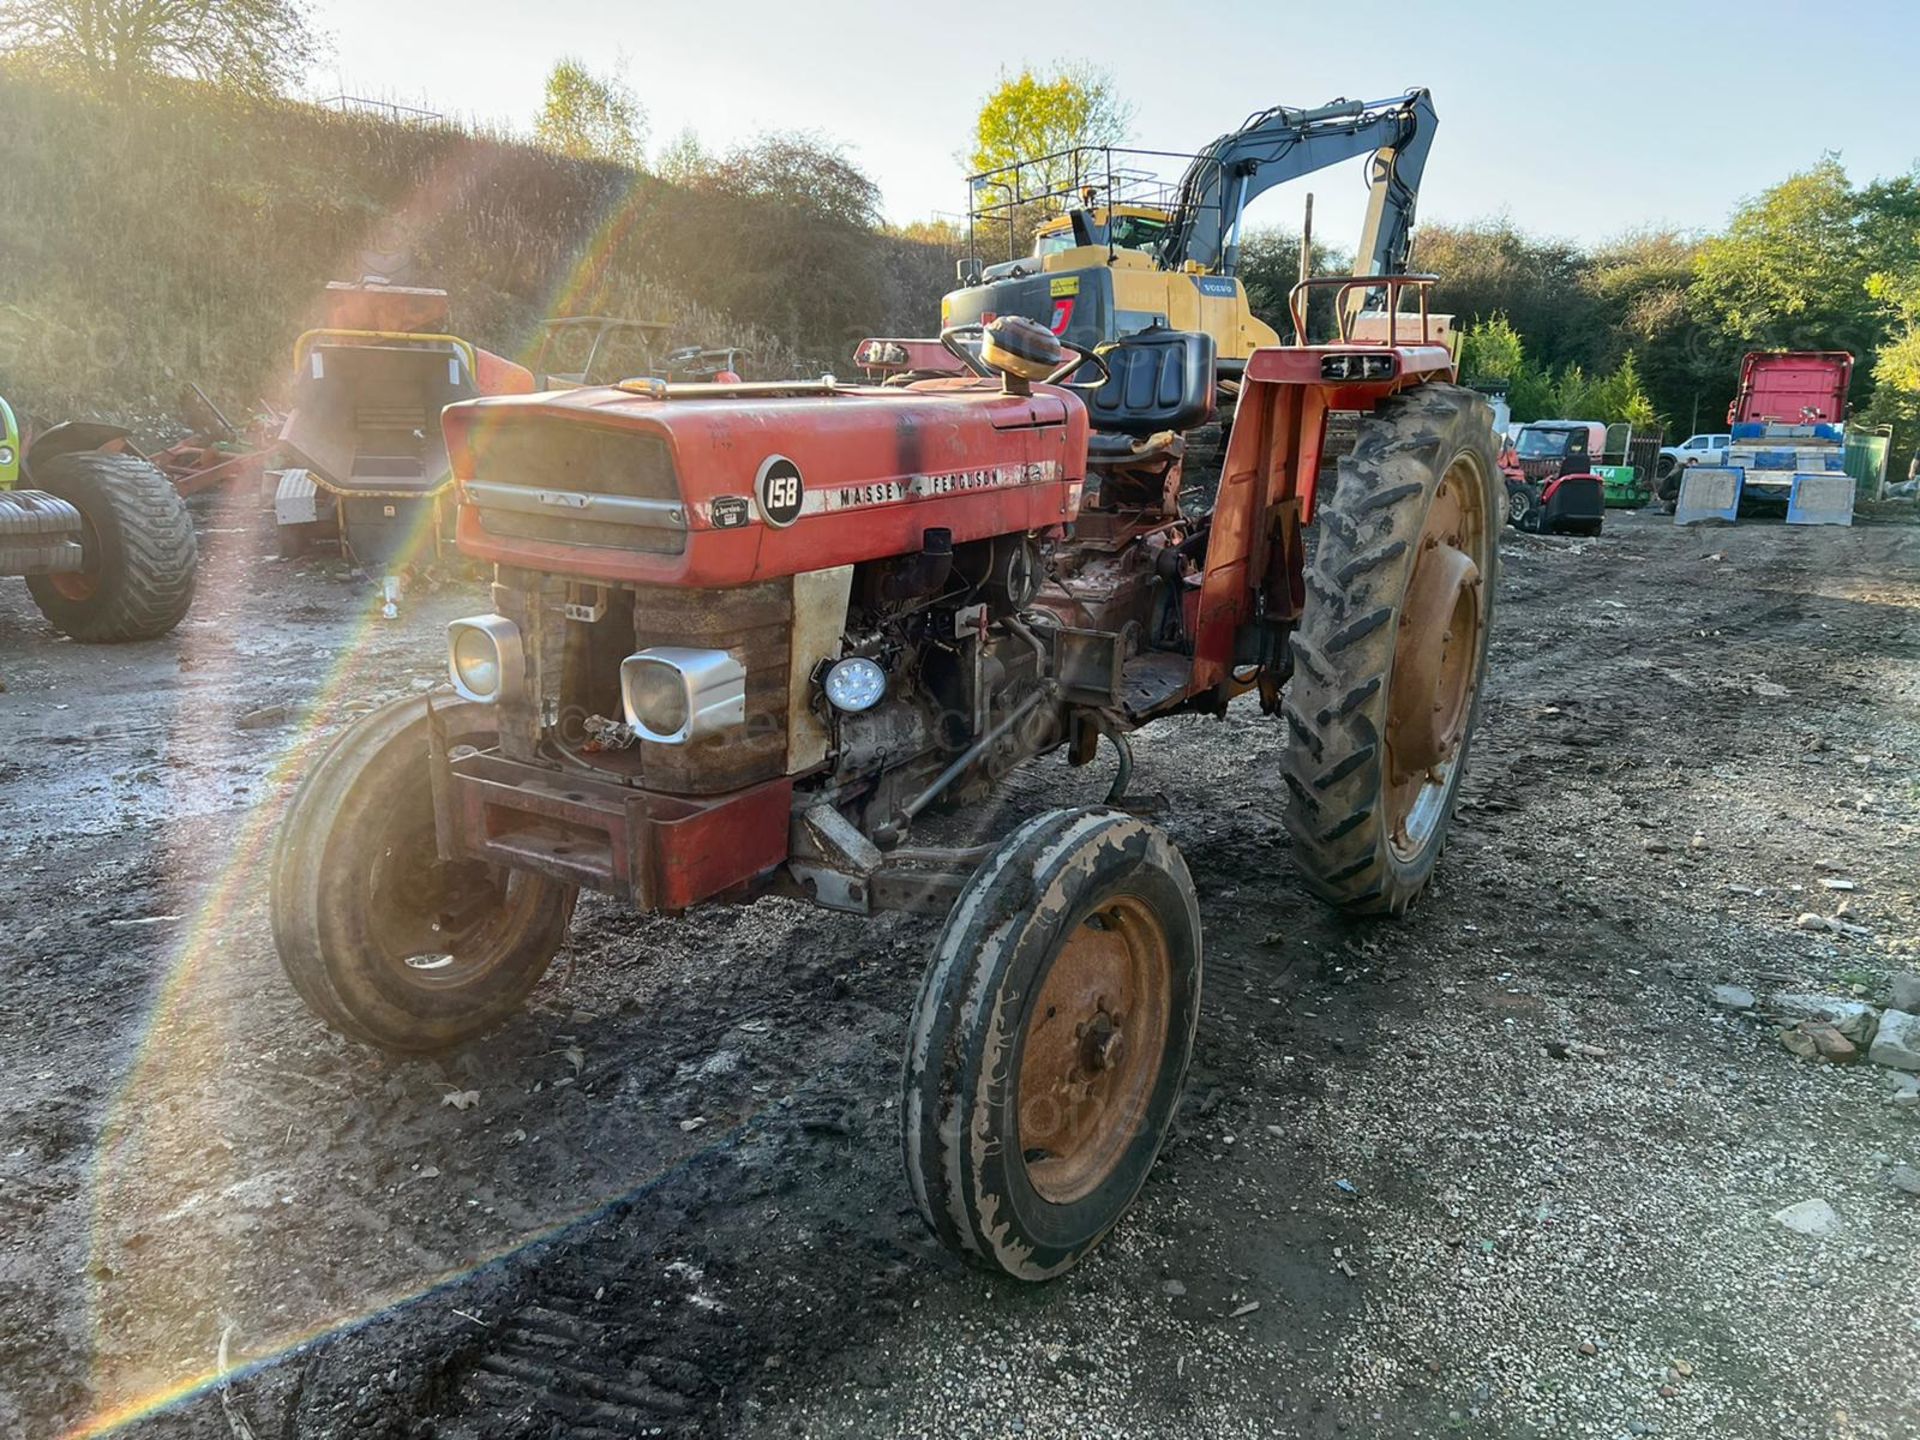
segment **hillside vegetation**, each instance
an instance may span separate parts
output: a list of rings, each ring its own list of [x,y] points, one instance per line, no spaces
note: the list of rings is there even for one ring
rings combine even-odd
[[[403,124],[288,102],[254,100],[180,82],[115,101],[0,68],[0,393],[46,416],[109,415],[141,420],[167,415],[188,380],[239,414],[283,385],[291,341],[313,321],[325,281],[358,277],[371,257],[407,257],[415,281],[451,290],[456,330],[505,355],[525,355],[548,313],[607,313],[675,321],[675,343],[735,343],[755,351],[757,372],[778,375],[846,368],[852,344],[864,333],[929,330],[951,267],[946,250],[886,235],[772,185],[680,187],[617,165],[574,159],[449,125]]]

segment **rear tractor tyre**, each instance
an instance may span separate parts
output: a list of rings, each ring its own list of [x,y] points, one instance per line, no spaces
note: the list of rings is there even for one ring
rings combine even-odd
[[[1488,406],[1477,394],[1452,385],[1426,384],[1390,397],[1361,422],[1358,444],[1340,463],[1339,487],[1320,513],[1305,613],[1293,638],[1295,669],[1283,710],[1292,735],[1284,763],[1290,795],[1286,823],[1309,888],[1335,906],[1357,913],[1403,913],[1427,886],[1445,842],[1480,705],[1497,571],[1502,501]]]
[[[1201,924],[1191,876],[1170,839],[1156,827],[1116,810],[1051,811],[1017,830],[969,881],[947,921],[922,983],[909,1031],[903,1075],[903,1142],[910,1187],[921,1214],[942,1243],[981,1267],[1031,1282],[1066,1271],[1102,1239],[1134,1200],[1162,1147],[1178,1102],[1192,1048],[1201,990]]]
[[[438,859],[430,773],[428,701],[417,696],[395,701],[354,723],[310,772],[288,808],[274,857],[270,914],[276,949],[293,986],[310,1008],[339,1033],[399,1055],[427,1055],[452,1049],[490,1030],[518,1011],[564,941],[578,890],[554,880],[473,862]],[[436,704],[448,746],[494,744],[495,720],[488,707],[461,702]]]
[[[83,570],[28,577],[28,587],[37,607],[56,629],[82,643],[114,643],[154,639],[169,633],[185,617],[194,592],[197,547],[191,514],[171,482],[149,462],[135,455],[91,451],[58,455],[34,467],[34,485],[72,504],[81,513]]]

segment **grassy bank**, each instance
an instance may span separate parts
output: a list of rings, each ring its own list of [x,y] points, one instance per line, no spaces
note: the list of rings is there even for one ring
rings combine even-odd
[[[455,329],[494,350],[523,355],[546,314],[599,312],[673,320],[676,341],[747,344],[768,374],[844,367],[852,341],[870,331],[925,331],[934,320],[948,260],[942,252],[802,211],[675,187],[617,166],[568,160],[526,145],[445,125],[411,125],[284,102],[262,105],[186,84],[114,102],[0,68],[0,392],[50,417],[93,414],[147,420],[167,414],[190,379],[237,412],[279,392],[292,339],[312,321],[323,283],[404,256],[416,281],[452,291]]]

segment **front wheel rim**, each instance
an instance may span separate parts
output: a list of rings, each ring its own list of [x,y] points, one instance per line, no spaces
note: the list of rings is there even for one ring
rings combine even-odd
[[[396,803],[367,854],[362,858],[367,932],[378,963],[393,981],[407,990],[459,990],[483,981],[511,957],[538,913],[538,884],[531,876],[503,871],[477,861],[443,861],[438,857],[430,801],[425,807]]]
[[[1145,900],[1125,894],[1100,903],[1071,932],[1052,959],[1028,1013],[1015,1086],[1017,1139],[1029,1184],[1041,1200],[1054,1205],[1070,1205],[1099,1189],[1122,1165],[1145,1120],[1163,1067],[1170,1031],[1172,992],[1171,946],[1165,927]]]

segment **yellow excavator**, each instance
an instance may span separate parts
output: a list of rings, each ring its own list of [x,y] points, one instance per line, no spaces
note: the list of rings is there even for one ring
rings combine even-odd
[[[1220,381],[1236,383],[1252,351],[1279,343],[1277,332],[1253,315],[1237,271],[1242,218],[1250,200],[1274,186],[1350,159],[1371,155],[1371,193],[1365,228],[1355,254],[1355,275],[1390,273],[1406,269],[1418,185],[1437,122],[1429,91],[1420,88],[1384,101],[1339,101],[1305,110],[1281,106],[1263,110],[1189,159],[1183,178],[1170,192],[1157,191],[1143,170],[1165,154],[1105,147],[1069,150],[970,177],[969,258],[959,262],[959,287],[941,301],[943,329],[1015,314],[1045,324],[1065,340],[1096,348],[1153,327],[1205,332],[1213,338]],[[981,226],[1018,233],[1020,216],[1055,208],[1035,229],[1031,253],[989,265],[979,261],[974,241]]]

